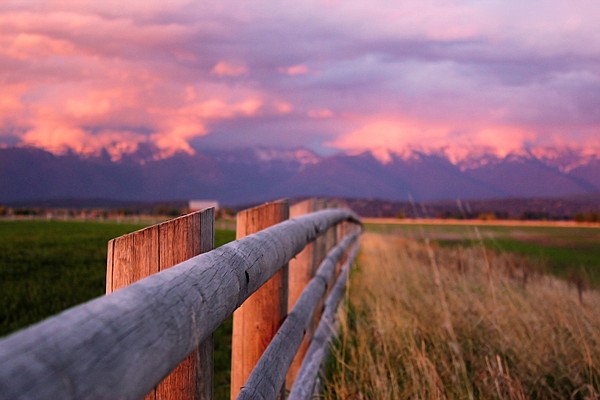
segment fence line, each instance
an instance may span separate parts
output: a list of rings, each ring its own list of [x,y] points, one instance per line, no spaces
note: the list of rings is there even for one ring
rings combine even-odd
[[[358,239],[358,233],[354,233],[346,238],[343,242],[332,250],[321,264],[316,275],[306,287],[293,309],[288,315],[285,321],[263,354],[237,398],[242,400],[263,399],[272,399],[276,398],[280,390],[284,386],[286,374],[301,343],[307,328],[319,301],[325,293],[329,282],[335,277],[336,265],[350,246]]]
[[[288,272],[288,310],[292,310],[297,300],[306,286],[315,275],[317,267],[320,263],[322,256],[319,252],[323,238],[321,237],[310,243],[294,258],[290,260]],[[300,368],[320,316],[317,311],[314,316],[312,322],[307,329],[303,340],[289,369],[286,379],[286,390],[290,390]],[[308,199],[290,207],[290,217],[293,218],[319,210],[323,205],[316,199]]]
[[[343,221],[360,223],[355,214],[348,210],[323,210],[283,222],[264,230],[187,260],[108,295],[70,309],[56,316],[0,340],[0,399],[141,398],[153,388],[202,342],[252,294],[274,275],[309,243]]]
[[[312,341],[306,354],[304,361],[296,379],[291,389],[288,400],[307,400],[311,398],[317,382],[317,377],[324,360],[327,355],[330,342],[333,335],[336,331],[335,326],[335,315],[338,305],[344,294],[351,264],[358,250],[358,246],[355,246],[341,271],[337,281],[326,301],[323,316],[318,326]]]

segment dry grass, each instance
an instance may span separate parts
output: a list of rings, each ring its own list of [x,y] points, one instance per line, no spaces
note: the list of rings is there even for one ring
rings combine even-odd
[[[480,248],[440,248],[392,236],[368,233],[364,235],[358,271],[351,278],[350,301],[342,318],[340,338],[333,351],[325,397],[347,399],[455,399],[598,398],[600,393],[600,293],[586,291],[581,304],[576,288],[558,279],[531,273],[531,264],[510,254],[493,255]]]

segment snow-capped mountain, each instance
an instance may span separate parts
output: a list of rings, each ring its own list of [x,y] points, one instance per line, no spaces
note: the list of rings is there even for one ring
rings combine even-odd
[[[58,198],[106,198],[149,201],[173,199],[214,198],[228,204],[248,203],[287,196],[336,196],[401,200],[483,199],[513,197],[556,197],[595,193],[600,193],[600,157],[592,152],[566,148],[524,150],[500,156],[484,150],[457,157],[444,151],[406,150],[399,153],[384,151],[349,153],[321,156],[305,149],[254,148],[223,150],[198,150],[195,154],[179,153],[167,158],[156,157],[152,148],[144,146],[114,162],[107,152],[92,156],[83,156],[73,153],[55,155],[39,148],[0,148],[0,202]]]

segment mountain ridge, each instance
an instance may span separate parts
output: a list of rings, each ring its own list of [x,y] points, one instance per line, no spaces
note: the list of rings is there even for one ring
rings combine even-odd
[[[115,161],[105,153],[83,156],[73,152],[57,155],[39,148],[25,147],[0,148],[0,202],[71,197],[107,197],[122,200],[148,200],[155,201],[175,199],[212,198],[229,204],[264,201],[280,197],[311,196],[379,198],[393,200],[435,201],[439,200],[532,197],[557,197],[600,193],[600,158],[596,155],[567,148],[550,149],[546,152],[526,150],[501,156],[483,153],[457,160],[440,151],[389,152],[384,160],[376,152],[340,153],[324,156],[303,148],[281,149],[263,147],[222,150],[196,150],[195,154],[179,153],[167,158],[156,157],[151,147],[144,147]]]

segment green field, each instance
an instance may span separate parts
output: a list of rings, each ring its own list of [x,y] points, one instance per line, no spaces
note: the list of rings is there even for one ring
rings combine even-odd
[[[104,294],[105,286],[107,240],[143,227],[139,225],[71,222],[24,221],[2,221],[0,225],[0,336],[31,324],[71,306]]]
[[[143,227],[143,225],[133,224],[51,221],[1,221],[0,226],[0,336],[31,324],[74,305],[104,294],[105,284],[107,245],[108,240]],[[230,231],[218,231],[216,235],[217,246],[233,239],[234,233]]]
[[[146,225],[108,222],[43,221],[0,221],[0,337],[32,324],[68,308],[104,294],[105,286],[107,247],[108,240],[144,227]],[[231,351],[231,318],[215,332],[215,398],[229,398],[229,375]],[[216,230],[215,235],[215,245],[219,246],[234,239],[236,232],[228,230]]]
[[[413,239],[421,240],[428,239],[445,246],[463,245],[468,246],[483,246],[497,252],[509,252],[525,256],[535,261],[543,271],[547,272],[566,279],[581,279],[591,287],[600,288],[600,228],[544,226],[526,226],[518,224],[511,226],[432,224],[368,224],[367,228],[373,232],[392,233]]]

